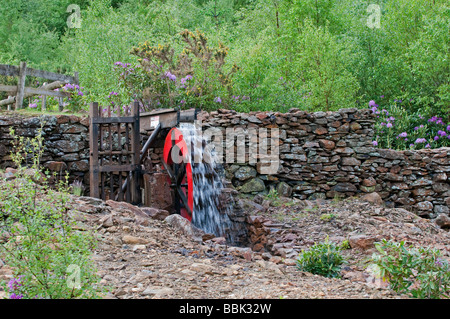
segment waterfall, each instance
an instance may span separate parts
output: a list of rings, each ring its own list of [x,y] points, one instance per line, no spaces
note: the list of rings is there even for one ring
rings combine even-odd
[[[224,185],[221,177],[219,173],[221,166],[217,160],[217,156],[213,148],[205,148],[206,143],[201,134],[201,129],[195,127],[194,123],[181,123],[179,128],[188,147],[191,157],[191,163],[193,179],[193,192],[194,202],[192,224],[208,233],[211,233],[218,237],[225,237],[229,243],[234,243],[232,228],[233,230],[233,223],[230,219],[229,214],[232,208],[230,203],[227,204],[221,203],[221,196]]]

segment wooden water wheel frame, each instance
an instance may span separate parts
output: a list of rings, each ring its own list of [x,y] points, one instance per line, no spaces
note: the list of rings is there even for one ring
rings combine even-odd
[[[191,159],[187,145],[181,132],[178,128],[173,127],[166,136],[163,153],[163,164],[169,176],[173,193],[174,211],[192,222],[194,197],[193,192],[193,181]]]

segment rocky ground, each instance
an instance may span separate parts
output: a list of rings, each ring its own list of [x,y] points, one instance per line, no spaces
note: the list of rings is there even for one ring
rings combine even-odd
[[[249,221],[263,234],[258,237],[266,246],[257,253],[248,247],[231,247],[226,245],[223,238],[212,238],[193,228],[178,215],[167,216],[167,212],[150,208],[138,208],[128,204],[83,197],[73,197],[70,214],[77,222],[80,230],[94,230],[99,240],[98,248],[94,251],[93,258],[97,264],[102,283],[109,291],[104,298],[133,299],[166,298],[232,298],[236,299],[253,298],[342,298],[346,299],[375,298],[408,298],[393,292],[384,284],[380,284],[365,267],[369,258],[375,251],[373,243],[382,238],[398,240],[405,240],[408,244],[437,247],[447,259],[450,254],[450,234],[432,221],[421,218],[403,209],[388,208],[359,199],[324,201],[288,201],[284,199],[268,200],[262,197],[242,200],[250,213]],[[331,279],[298,270],[295,263],[298,253],[316,243],[323,241],[327,238],[338,243],[348,240],[350,246],[344,253],[348,262],[343,269],[341,279]],[[7,265],[0,263],[0,279],[8,280],[13,272]]]

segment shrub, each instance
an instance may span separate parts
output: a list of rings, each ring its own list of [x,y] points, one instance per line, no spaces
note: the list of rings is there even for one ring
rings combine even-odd
[[[450,270],[449,263],[442,258],[439,250],[421,247],[417,248],[410,247],[406,248],[403,240],[399,243],[391,241],[383,240],[381,242],[375,243],[375,245],[380,254],[373,253],[372,260],[379,270],[379,275],[383,280],[387,279],[392,289],[397,292],[409,294],[415,298],[425,298],[429,299],[450,298]]]
[[[11,155],[18,169],[15,180],[0,184],[0,214],[2,218],[0,222],[0,229],[3,234],[8,234],[9,238],[8,243],[0,245],[0,252],[2,257],[14,270],[14,278],[4,290],[10,293],[10,298],[20,299],[25,298],[97,298],[100,291],[98,284],[99,279],[91,257],[91,250],[95,244],[94,238],[89,233],[77,231],[74,226],[74,222],[69,218],[67,204],[69,199],[68,192],[67,179],[58,183],[55,190],[50,188],[47,182],[47,178],[39,171],[40,157],[43,151],[42,127],[35,138],[17,137],[12,129],[11,134],[16,144],[16,148]],[[22,166],[24,160],[31,158],[29,168]]]
[[[224,70],[225,60],[229,49],[220,43],[214,48],[209,46],[206,36],[199,31],[193,32],[185,30],[180,33],[184,47],[181,53],[177,54],[170,44],[152,46],[149,42],[145,42],[132,49],[130,53],[138,57],[139,64],[133,66],[129,63],[115,62],[115,69],[119,79],[119,87],[128,93],[128,99],[141,101],[143,105],[148,105],[152,108],[164,107],[168,108],[175,107],[185,108],[200,107],[206,110],[211,110],[225,107],[229,105],[229,99],[232,88],[231,77],[239,69],[235,65],[229,70]]]
[[[392,104],[386,103],[386,106],[381,107],[373,100],[369,102],[369,106],[374,114],[377,116],[375,126],[376,136],[373,145],[383,148],[395,149],[399,150],[410,149],[436,148],[450,146],[450,123],[444,123],[445,119],[438,114],[433,115],[421,113],[421,111],[412,112],[409,105],[414,101],[410,100],[404,101],[400,99],[396,99]]]
[[[331,278],[340,277],[341,265],[345,262],[344,258],[341,254],[341,247],[329,241],[328,235],[324,243],[316,243],[307,251],[302,250],[297,261],[297,266],[299,270],[305,271]]]

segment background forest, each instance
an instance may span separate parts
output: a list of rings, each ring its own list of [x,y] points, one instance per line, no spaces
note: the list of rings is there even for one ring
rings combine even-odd
[[[77,109],[86,108],[87,103],[97,100],[100,104],[125,105],[136,98],[153,107],[201,107],[207,110],[230,108],[240,111],[268,110],[284,112],[294,107],[310,111],[324,111],[350,107],[371,108],[378,116],[376,143],[390,148],[433,147],[449,145],[450,73],[450,6],[447,0],[251,0],[51,0],[5,0],[0,7],[0,63],[18,65],[20,61],[26,61],[30,67],[70,74],[78,70],[82,89],[78,88]],[[2,78],[0,83],[15,82],[9,78]],[[81,16],[81,21],[72,17]]]

